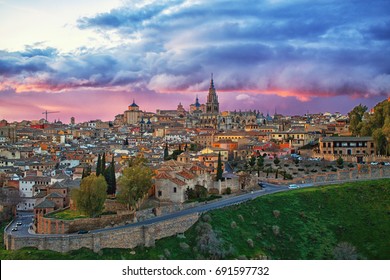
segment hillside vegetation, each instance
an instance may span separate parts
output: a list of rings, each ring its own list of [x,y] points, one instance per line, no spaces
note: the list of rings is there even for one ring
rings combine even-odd
[[[85,249],[63,254],[29,248],[13,252],[0,250],[0,259],[206,259],[234,258],[243,259],[261,258],[276,259],[390,259],[390,178],[374,181],[356,182],[330,186],[301,189],[261,197],[246,203],[213,211],[205,215],[182,236],[172,237],[157,241],[155,248],[117,249],[105,249],[97,254]]]

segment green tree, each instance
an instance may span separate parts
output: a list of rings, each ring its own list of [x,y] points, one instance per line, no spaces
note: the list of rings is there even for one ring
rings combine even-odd
[[[164,150],[164,160],[167,160],[169,156],[168,144],[166,143]]]
[[[152,170],[141,162],[142,163],[135,164],[125,168],[122,175],[118,181],[118,192],[117,197],[120,202],[127,205],[128,209],[135,208],[137,203],[149,190],[152,186],[152,178],[153,174]]]
[[[107,192],[107,194],[112,195],[116,193],[116,185],[115,170],[115,166],[114,157],[112,157],[112,160],[109,166],[105,171],[105,175],[104,176],[108,185]]]
[[[263,170],[264,166],[264,158],[260,155],[257,157],[256,164],[257,169],[258,177],[260,177],[260,171]]]
[[[275,165],[277,165],[281,162],[280,161],[278,157],[275,157],[274,161],[273,161]]]
[[[360,131],[362,127],[362,123],[363,117],[368,108],[367,106],[364,106],[360,104],[358,106],[354,107],[354,109],[350,112],[348,113],[349,119],[349,129],[353,136],[360,136]]]
[[[105,174],[106,164],[105,153],[104,151],[101,161],[101,174]]]
[[[107,184],[104,177],[101,175],[99,176],[91,175],[81,180],[80,189],[74,189],[72,192],[72,197],[76,202],[76,206],[78,210],[90,217],[95,217],[99,215],[103,212],[104,204],[106,198]]]
[[[223,172],[222,165],[221,154],[219,151],[218,157],[217,170],[216,177],[216,181],[222,180],[222,176]]]
[[[88,165],[87,166],[83,168],[82,179],[91,175],[91,167],[92,166]]]
[[[254,165],[255,167],[256,161],[256,157],[255,156],[251,156],[251,157],[248,163],[251,168],[253,169]]]
[[[196,195],[194,189],[192,188],[187,187],[187,188],[185,192],[185,193],[187,200],[195,199],[196,197]]]
[[[341,156],[339,156],[339,157],[336,161],[337,165],[341,167],[341,165],[342,167],[344,162]]]
[[[376,147],[377,153],[377,154],[382,155],[386,155],[387,153],[387,149],[388,143],[386,138],[382,130],[383,129],[377,128],[379,129],[375,129],[372,136]]]
[[[98,157],[96,169],[96,176],[98,176],[102,173],[101,170],[101,156],[102,155],[98,154]]]

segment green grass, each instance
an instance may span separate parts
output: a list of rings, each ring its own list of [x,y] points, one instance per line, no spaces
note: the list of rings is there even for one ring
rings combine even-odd
[[[213,211],[207,214],[211,217],[211,224],[218,237],[223,240],[226,248],[231,244],[234,249],[229,258],[257,258],[264,255],[272,259],[332,259],[335,246],[341,242],[347,242],[355,247],[360,259],[390,259],[390,178],[373,181],[357,182],[328,186],[302,189],[265,196],[240,205],[233,206]],[[197,234],[196,224],[185,233],[185,240],[175,236],[156,241],[156,247],[150,248],[138,247],[133,250],[129,249],[104,249],[97,254],[87,249],[83,249],[64,254],[47,251],[40,251],[30,248],[11,252],[0,249],[0,259],[158,259],[162,258],[171,259],[188,259],[207,258],[207,256],[202,256],[195,250]],[[190,246],[184,249],[179,245],[184,242]]]
[[[47,217],[50,217],[58,219],[67,220],[71,220],[83,218],[86,218],[87,216],[76,210],[72,210],[68,209],[66,210],[52,214],[48,214]]]

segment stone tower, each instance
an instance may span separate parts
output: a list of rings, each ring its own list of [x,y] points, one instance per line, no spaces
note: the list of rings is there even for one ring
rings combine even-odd
[[[218,98],[214,85],[213,78],[213,74],[211,74],[211,78],[209,91],[207,99],[206,108],[206,113],[209,114],[218,114],[219,112],[219,105]]]

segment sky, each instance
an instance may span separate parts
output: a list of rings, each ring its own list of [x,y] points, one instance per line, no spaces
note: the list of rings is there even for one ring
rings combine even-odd
[[[134,99],[141,110],[154,112],[158,109],[176,109],[180,101],[188,109],[198,95],[201,103],[205,103],[212,72],[221,110],[257,110],[288,115],[324,112],[336,112],[347,113],[359,103],[371,107],[390,96],[390,0],[257,0],[150,0],[146,1],[94,0],[73,0],[61,1],[39,0],[0,0],[0,120],[36,120],[44,117],[43,111],[60,111],[48,116],[49,122],[58,119],[67,123],[73,115],[77,122],[95,119],[113,120],[116,115],[124,112]]]

